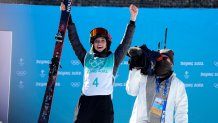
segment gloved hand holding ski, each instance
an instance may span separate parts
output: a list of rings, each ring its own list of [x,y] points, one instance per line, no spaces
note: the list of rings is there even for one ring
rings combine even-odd
[[[58,69],[60,65],[59,65],[63,47],[64,39],[67,27],[70,14],[72,0],[63,0],[63,3],[66,7],[67,8],[63,11],[61,11],[61,16],[58,28],[58,31],[55,37],[56,41],[53,56],[51,62],[49,66],[50,70],[49,71],[49,76],[45,92],[41,109],[40,114],[38,119],[38,123],[48,123],[49,119],[50,112],[51,108],[54,91],[57,75]]]

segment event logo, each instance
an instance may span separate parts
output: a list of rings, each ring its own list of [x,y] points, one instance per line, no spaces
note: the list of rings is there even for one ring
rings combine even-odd
[[[71,82],[71,86],[74,87],[79,87],[80,86],[80,82]]]
[[[27,72],[25,71],[16,71],[17,76],[26,76]]]
[[[194,86],[196,88],[203,88],[204,86],[204,84],[202,83],[195,83]]]
[[[42,78],[44,78],[46,74],[44,72],[46,71],[42,70],[41,69],[40,76]]]
[[[24,86],[24,82],[23,81],[19,81],[18,87],[21,88],[25,87]]]
[[[186,88],[190,87],[191,89],[193,86],[193,84],[191,83],[186,83],[185,86]]]
[[[71,60],[71,64],[74,65],[79,65],[80,63],[80,61],[78,60]]]
[[[218,83],[214,83],[214,87],[218,89]]]
[[[181,61],[180,64],[182,66],[187,66],[185,67],[190,66],[204,66],[204,62],[202,61],[191,61],[187,62],[185,61]]]
[[[22,58],[20,58],[18,64],[21,66],[25,65],[24,64],[24,59]]]
[[[91,59],[90,58],[89,63],[93,68],[102,68],[103,67],[105,63],[105,59]]]
[[[73,71],[72,70],[71,75],[78,75],[78,76],[82,75],[82,72],[80,71]]]
[[[218,66],[218,61],[214,61],[214,64],[217,68]]]
[[[49,64],[51,62],[48,60],[36,60],[36,64],[43,64],[41,65],[45,64]]]
[[[201,77],[213,77],[214,75],[214,73],[208,73],[210,72],[206,73],[202,72],[200,74]]]
[[[125,87],[126,85],[126,83],[122,83],[116,82],[114,83],[114,87]]]
[[[188,79],[189,77],[189,72],[187,71],[185,71],[184,76],[185,79]]]

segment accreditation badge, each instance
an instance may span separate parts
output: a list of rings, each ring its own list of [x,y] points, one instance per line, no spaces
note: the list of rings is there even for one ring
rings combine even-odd
[[[165,101],[161,98],[156,97],[152,105],[150,112],[158,116],[161,116],[163,108],[164,102]]]

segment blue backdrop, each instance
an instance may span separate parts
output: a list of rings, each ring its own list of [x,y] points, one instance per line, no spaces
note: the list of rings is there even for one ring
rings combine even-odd
[[[217,115],[218,107],[217,103],[218,99],[218,57],[217,53],[218,35],[218,9],[190,9],[176,8],[172,9],[162,8],[140,8],[136,24],[136,29],[133,40],[132,46],[146,44],[150,48],[156,51],[159,40],[163,47],[164,34],[165,28],[168,27],[168,32],[167,47],[175,50],[175,64],[174,69],[178,77],[185,83],[189,101],[189,123],[215,123],[218,119]],[[55,41],[54,37],[57,31],[60,15],[59,6],[42,6],[26,5],[0,4],[0,31],[12,31],[12,42],[13,46],[12,53],[12,63],[10,91],[9,123],[33,123],[37,121],[41,106],[46,84],[48,77],[48,66],[53,53]],[[60,69],[55,90],[50,118],[50,123],[72,123],[73,119],[74,111],[77,102],[80,95],[83,76],[83,69],[73,51],[67,37],[65,39],[61,62],[62,69]],[[89,51],[89,31],[95,27],[103,27],[107,28],[113,37],[113,41],[111,49],[114,51],[123,37],[127,23],[129,22],[130,16],[128,8],[100,7],[73,7],[71,12],[73,20],[76,24],[79,36],[85,48]],[[125,85],[128,75],[128,69],[127,60],[127,56],[119,68],[118,73],[116,77],[113,98],[115,114],[115,123],[128,123],[135,98],[128,95],[125,90]]]

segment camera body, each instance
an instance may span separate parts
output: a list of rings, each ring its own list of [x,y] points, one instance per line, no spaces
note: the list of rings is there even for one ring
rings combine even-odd
[[[128,50],[128,54],[127,54],[130,58],[128,62],[129,64],[129,69],[132,70],[134,68],[138,70],[140,69],[142,74],[147,75],[154,75],[155,67],[156,63],[156,59],[160,56],[160,53],[157,51],[155,51],[148,49],[146,45],[141,45],[143,46],[136,46],[132,47]]]

